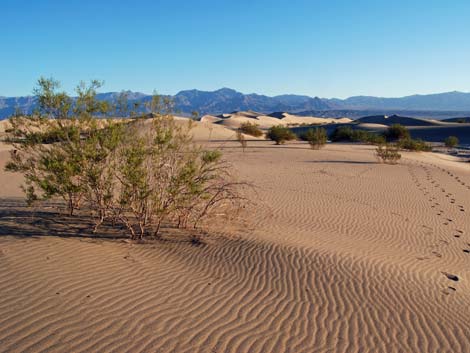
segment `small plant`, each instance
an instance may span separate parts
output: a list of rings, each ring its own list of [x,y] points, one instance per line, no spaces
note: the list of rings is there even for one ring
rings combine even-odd
[[[432,148],[429,144],[424,141],[420,139],[415,139],[407,138],[398,141],[397,144],[398,147],[409,151],[430,151],[433,149]]]
[[[367,138],[364,142],[375,145],[380,145],[385,143],[386,142],[384,137],[380,135],[373,133],[369,133],[368,131],[368,135]]]
[[[296,139],[296,135],[288,128],[284,126],[280,125],[275,125],[277,126],[272,126],[268,131],[266,135],[266,138],[276,142],[276,145],[284,144],[287,141],[294,140]]]
[[[451,148],[452,148],[456,147],[459,143],[459,139],[455,136],[448,136],[444,141],[445,146]]]
[[[338,126],[333,132],[330,136],[330,140],[334,142],[347,141],[353,141],[352,137],[354,133],[354,130],[349,126]]]
[[[305,133],[300,136],[303,141],[307,141],[312,149],[319,149],[325,145],[327,141],[327,133],[325,129],[323,128],[310,128]]]
[[[384,145],[379,145],[376,150],[376,155],[380,162],[388,164],[397,164],[400,159],[401,159],[401,155],[397,146],[389,144],[382,144]]]
[[[199,113],[196,111],[192,111],[191,114],[191,119],[195,121],[201,120],[199,118]]]
[[[74,211],[79,208],[86,194],[83,178],[86,166],[95,164],[97,160],[88,160],[85,151],[88,147],[96,151],[97,147],[94,140],[90,138],[97,132],[97,119],[92,119],[91,114],[104,114],[108,108],[104,103],[96,100],[96,89],[102,85],[99,81],[91,81],[89,87],[83,83],[76,87],[77,97],[72,107],[72,100],[66,93],[57,91],[60,87],[59,82],[52,79],[40,78],[38,82],[38,86],[34,91],[38,99],[39,115],[12,118],[10,121],[12,128],[8,134],[7,139],[15,148],[11,155],[11,160],[6,166],[7,171],[22,172],[25,178],[24,188],[28,203],[41,199],[46,200],[56,197],[60,197],[66,202],[69,214],[73,215]],[[87,146],[88,142],[93,146]]]
[[[361,142],[371,144],[379,145],[385,143],[385,138],[382,136],[372,132],[357,129],[357,130],[353,129],[349,126],[340,126],[334,130],[330,137],[333,142],[347,141],[356,142]]]
[[[244,122],[246,123],[242,123],[238,130],[242,132],[243,134],[250,135],[255,137],[259,137],[263,135],[263,132],[262,132],[257,124],[249,122]]]
[[[236,133],[236,137],[238,141],[241,145],[243,152],[244,153],[247,146],[247,142],[244,136],[244,135],[240,129],[237,129]]]
[[[393,141],[405,139],[409,139],[411,138],[408,129],[400,124],[393,124],[385,131],[384,135],[388,141]]]

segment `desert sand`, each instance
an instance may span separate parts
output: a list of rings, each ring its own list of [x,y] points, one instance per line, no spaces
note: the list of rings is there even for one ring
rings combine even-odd
[[[193,136],[205,145],[222,148],[238,178],[254,183],[256,190],[249,195],[253,202],[242,212],[240,220],[230,225],[214,224],[214,229],[201,247],[180,240],[131,244],[121,240],[90,237],[90,233],[53,218],[55,208],[31,210],[21,202],[21,177],[2,170],[9,153],[4,145],[0,150],[0,352],[205,352],[209,353],[242,352],[259,353],[368,352],[433,352],[464,353],[470,351],[470,164],[435,153],[404,153],[399,166],[377,164],[372,147],[354,144],[328,144],[323,150],[311,151],[305,143],[295,142],[279,147],[268,141],[250,140],[245,154],[234,140],[234,131],[210,122],[198,122]],[[50,232],[55,225],[61,232]]]
[[[307,116],[300,116],[287,113],[275,113],[268,115],[252,111],[241,111],[228,114],[224,114],[217,116],[206,115],[201,118],[201,122],[217,124],[232,129],[236,129],[242,124],[247,122],[258,125],[262,129],[268,129],[273,126],[277,125],[290,126],[294,126],[304,124],[317,125],[335,123],[347,123],[351,122],[351,119],[345,118],[338,119],[332,118],[323,118]]]

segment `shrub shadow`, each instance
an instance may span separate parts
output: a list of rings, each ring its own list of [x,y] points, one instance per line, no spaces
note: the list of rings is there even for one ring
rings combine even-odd
[[[47,236],[67,238],[80,238],[102,240],[129,240],[129,234],[126,228],[122,225],[113,225],[110,223],[103,223],[98,232],[93,234],[93,229],[95,224],[89,216],[81,214],[74,216],[70,216],[66,214],[64,204],[60,202],[50,202],[44,203],[39,207],[29,207],[22,198],[12,198],[4,199],[0,198],[0,237],[34,238]],[[164,224],[159,237],[147,236],[141,243],[151,242],[153,241],[175,243],[189,243],[194,246],[203,246],[206,233],[200,230],[196,230],[180,229],[173,225],[168,224]]]
[[[111,239],[118,238],[126,238],[125,232],[120,232],[105,226],[98,234],[93,234],[92,230],[94,225],[93,221],[88,217],[81,215],[77,217],[65,215],[63,204],[50,202],[45,204],[40,208],[30,207],[21,199],[12,198],[8,199],[0,199],[0,236],[29,237],[47,236],[64,237],[95,238]]]
[[[305,163],[325,164],[352,164],[365,165],[378,164],[377,162],[369,161],[354,161],[334,160],[319,160],[317,161],[305,161]]]

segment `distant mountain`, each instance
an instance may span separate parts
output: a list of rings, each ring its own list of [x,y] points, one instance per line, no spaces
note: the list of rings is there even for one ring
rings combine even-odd
[[[127,99],[132,102],[133,101],[137,101],[150,96],[148,95],[143,93],[137,92],[133,92],[128,90],[128,91],[119,92],[115,92],[101,93],[97,94],[97,98],[101,100],[107,100],[105,101],[115,102],[119,97],[123,92],[127,95]]]
[[[36,101],[35,97],[27,96],[25,97],[0,97],[0,119],[3,119],[14,114],[17,108],[23,112],[31,113],[34,109],[36,105]]]
[[[275,111],[295,111],[311,109],[329,109],[329,105],[324,102],[318,97],[313,98],[305,96],[286,95],[282,96],[270,97],[264,95],[252,94],[243,94],[232,89],[227,88],[223,88],[212,92],[209,92],[196,90],[182,91],[174,96],[176,108],[184,112],[197,111],[201,114],[219,114],[233,111],[252,110],[268,113]]]
[[[415,95],[398,98],[386,98],[367,96],[357,96],[344,99],[322,99],[322,98],[288,94],[271,97],[257,94],[244,94],[229,88],[224,88],[214,91],[187,90],[182,91],[171,97],[175,102],[176,110],[181,114],[189,114],[196,110],[200,115],[211,114],[219,114],[233,111],[252,110],[265,113],[280,112],[302,113],[304,115],[312,114],[324,116],[330,114],[355,117],[367,115],[382,114],[390,115],[395,114],[403,114],[407,112],[417,112],[413,115],[426,116],[434,116],[439,118],[463,116],[457,112],[470,112],[470,93],[453,92],[425,95]],[[0,119],[5,118],[13,114],[17,109],[29,115],[36,107],[36,97],[28,97],[0,97]],[[151,96],[144,93],[125,91],[131,107],[136,103],[144,103],[150,100]],[[117,92],[99,93],[98,99],[116,103],[121,93]],[[141,108],[142,113],[145,108]]]
[[[444,111],[470,111],[470,93],[466,93],[454,91],[454,92],[424,95],[415,95],[398,98],[386,98],[367,96],[357,96],[348,98],[343,100],[337,99],[326,99],[325,101],[332,107],[337,109],[378,110],[388,109],[409,110],[421,110]]]
[[[285,108],[287,107],[272,98],[263,95],[251,94],[246,95],[228,88],[223,88],[212,92],[193,90],[182,91],[175,95],[174,98],[177,110],[184,112],[198,111],[201,114],[216,114],[239,110],[246,110],[269,111],[274,106],[276,110],[280,107]]]
[[[299,95],[295,95],[289,94],[291,95],[282,95],[276,96],[273,98],[288,106],[295,107],[292,111],[307,110],[328,110],[332,108],[332,105],[328,104],[326,101],[321,99],[317,97],[311,98],[313,97]]]

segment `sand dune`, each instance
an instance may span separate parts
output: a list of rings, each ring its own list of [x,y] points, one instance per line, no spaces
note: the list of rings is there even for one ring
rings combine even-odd
[[[416,125],[406,126],[410,132],[411,138],[420,139],[430,142],[439,143],[443,143],[448,136],[457,136],[461,145],[470,145],[470,124],[446,123],[433,124],[431,120],[431,124],[422,126]],[[348,126],[354,129],[365,130],[381,134],[390,126],[377,122],[372,122],[376,120],[370,120],[371,122],[363,122],[361,118],[351,123],[331,124],[322,125],[326,130],[328,134],[333,133],[336,128],[343,126]],[[309,127],[294,127],[293,129],[298,135],[306,131]],[[416,119],[413,123],[418,123],[420,119]]]
[[[221,116],[225,118],[228,118],[233,116],[237,116],[249,118],[258,118],[256,117],[261,116],[264,114],[255,111],[249,110],[247,111],[236,111],[229,114],[222,114]]]
[[[450,118],[444,119],[441,121],[446,122],[450,122],[459,123],[463,122],[466,123],[470,123],[470,117],[457,117],[455,118]]]
[[[215,123],[221,120],[222,120],[222,118],[211,115],[205,115],[201,117],[200,122],[205,123]]]
[[[277,125],[292,126],[306,124],[315,125],[335,123],[346,123],[352,120],[345,118],[340,119],[311,117],[307,116],[299,116],[286,113],[275,113],[268,115],[249,111],[247,112],[236,112],[229,114],[224,114],[220,116],[220,120],[214,123],[225,126],[232,129],[236,129],[243,123],[249,122],[257,124],[262,129],[267,129],[273,126]]]
[[[390,116],[380,115],[377,116],[370,116],[357,119],[356,122],[365,123],[382,124],[388,126],[394,124],[400,124],[406,126],[433,126],[445,124],[446,123],[436,120],[405,117],[394,115]]]
[[[240,222],[229,226],[214,223],[214,233],[204,246],[196,247],[179,240],[134,245],[115,240],[73,237],[73,224],[64,220],[62,237],[54,236],[48,227],[61,222],[52,207],[34,215],[19,200],[5,197],[19,194],[1,188],[0,223],[0,352],[202,352],[212,353],[247,352],[254,353],[371,352],[439,352],[466,353],[470,344],[470,287],[469,254],[463,251],[470,248],[470,166],[429,153],[404,153],[404,161],[398,166],[376,164],[372,147],[359,145],[328,145],[324,150],[312,151],[300,142],[277,147],[267,141],[251,141],[245,154],[234,141],[224,145],[225,156],[233,163],[237,176],[257,185],[256,193],[251,196],[255,203],[246,209]],[[0,185],[17,178],[0,171]],[[204,124],[198,123],[196,128],[203,132]]]
[[[470,145],[470,124],[451,124],[441,123],[441,124],[418,126],[417,125],[407,126],[410,132],[411,138],[418,138],[430,142],[441,143],[449,136],[457,136],[461,144],[466,145]],[[361,123],[359,124],[350,125],[355,129],[359,129],[373,131],[379,133],[384,132],[389,126],[376,123]]]
[[[457,125],[445,126],[440,126],[418,127],[410,127],[410,134],[415,138],[420,138],[430,142],[443,142],[446,137],[451,136],[455,136],[459,138],[460,144],[470,145],[470,124],[455,124]]]
[[[192,121],[191,124],[191,133],[195,141],[220,140],[235,140],[236,136],[233,130],[227,129],[226,127],[215,124],[210,122]],[[183,117],[176,117],[176,119],[180,124],[185,125],[188,123],[188,119]]]
[[[279,119],[263,115],[250,116],[242,112],[243,113],[236,113],[226,117],[216,123],[216,124],[224,126],[231,129],[235,129],[240,128],[241,124],[249,122],[256,124],[263,129],[267,129],[273,126],[283,124]]]
[[[9,128],[10,122],[9,124],[9,120],[5,119],[7,120],[1,120],[0,123],[0,134],[3,133],[5,133],[5,130]]]
[[[316,124],[320,125],[321,124],[340,123],[344,123],[351,122],[351,119],[345,118],[338,119],[332,118],[323,118],[308,116],[300,116],[284,113],[282,115],[281,121],[286,124]]]

